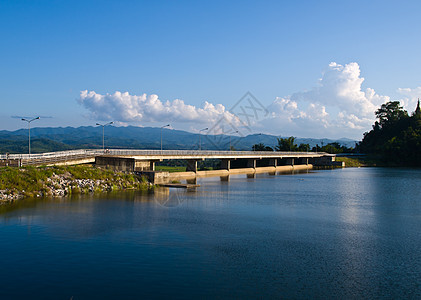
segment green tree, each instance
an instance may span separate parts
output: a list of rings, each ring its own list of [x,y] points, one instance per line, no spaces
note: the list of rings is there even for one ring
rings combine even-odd
[[[314,152],[318,151],[319,152],[324,152],[332,154],[345,153],[352,153],[356,151],[354,148],[349,148],[343,145],[341,145],[337,142],[333,142],[331,143],[330,143],[321,147],[318,145],[314,146],[312,150]]]
[[[252,151],[273,151],[272,147],[266,146],[262,143],[258,143],[260,144],[254,144],[252,147]]]
[[[364,137],[362,141],[358,146],[360,151],[371,156],[371,158],[383,164],[389,165],[412,166],[421,166],[421,111],[418,105],[414,113],[409,117],[407,112],[403,110],[398,101],[385,103],[376,111],[376,115],[379,120],[374,124],[373,129],[369,132],[364,133]]]
[[[381,128],[382,127],[388,124],[391,124],[401,119],[408,117],[408,113],[404,110],[402,106],[400,106],[400,102],[398,101],[389,101],[388,103],[382,104],[380,108],[375,112],[376,116],[379,120],[378,124]]]
[[[298,147],[297,151],[298,150],[300,152],[308,152],[310,148],[310,145],[308,144],[301,143]]]
[[[277,138],[278,144],[275,148],[277,152],[278,151],[296,151],[298,150],[298,146],[295,143],[295,137],[292,136],[288,138]]]

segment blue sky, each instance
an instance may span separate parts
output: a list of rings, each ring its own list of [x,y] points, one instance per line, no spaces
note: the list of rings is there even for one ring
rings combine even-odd
[[[204,127],[212,127],[223,116],[239,128],[243,125],[236,115],[227,111],[249,90],[269,112],[242,132],[259,132],[306,137],[346,137],[360,139],[374,121],[374,108],[388,99],[401,100],[411,112],[421,89],[421,50],[420,1],[43,1],[0,0],[0,98],[1,104],[0,129],[15,130],[27,125],[12,116],[44,116],[33,126],[70,126],[93,125],[98,121],[114,121],[119,125],[160,126],[170,122],[173,128],[194,131]]]

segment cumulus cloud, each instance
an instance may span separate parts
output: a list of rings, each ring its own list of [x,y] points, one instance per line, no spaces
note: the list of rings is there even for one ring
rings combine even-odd
[[[361,75],[360,68],[358,64],[354,62],[342,65],[332,61],[319,80],[318,85],[307,91],[295,93],[287,97],[282,98],[278,98],[270,105],[269,110],[272,112],[270,121],[281,126],[286,126],[285,130],[302,136],[311,134],[319,136],[324,136],[339,137],[343,135],[351,136],[356,138],[362,135],[364,131],[369,130],[374,121],[375,116],[374,112],[381,104],[390,100],[389,96],[383,96],[376,93],[373,89],[369,88],[363,90],[362,86],[364,79]]]
[[[149,95],[145,94],[139,95],[132,95],[127,92],[122,93],[118,91],[112,94],[108,94],[103,95],[95,92],[86,90],[81,92],[78,102],[89,110],[91,119],[107,121],[112,120],[122,123],[132,123],[137,124],[159,122],[163,121],[168,122],[195,123],[212,124],[223,118],[234,124],[239,124],[238,118],[233,114],[226,110],[224,106],[220,104],[215,105],[206,101],[202,107],[198,107],[186,104],[183,100],[178,99],[162,102],[156,94]]]
[[[315,87],[309,90],[295,93],[289,96],[276,98],[267,108],[269,112],[264,120],[253,118],[253,124],[248,124],[259,132],[306,137],[328,137],[332,138],[347,137],[361,139],[364,132],[370,129],[375,120],[374,112],[383,103],[390,101],[390,97],[378,94],[371,88],[363,88],[364,79],[361,75],[360,66],[355,61],[344,65],[333,62],[330,63]],[[236,115],[234,111],[230,111],[223,105],[206,102],[200,107],[187,104],[182,100],[163,101],[155,94],[132,95],[127,92],[123,93],[118,91],[112,94],[102,94],[86,90],[81,92],[78,102],[89,111],[92,119],[106,121],[111,120],[121,123],[143,125],[148,122],[154,125],[164,122],[178,123],[176,127],[197,131],[199,126],[209,127],[219,124],[221,120],[231,126],[245,126],[240,114]],[[407,96],[406,103],[414,104],[417,96],[421,94],[421,87],[414,89],[399,89],[400,94]],[[225,132],[222,126],[220,132]],[[244,107],[251,106],[245,103]]]
[[[296,93],[291,96],[291,99],[311,102],[333,107],[336,107],[343,112],[350,113],[359,116],[371,117],[379,105],[389,100],[389,96],[381,96],[375,93],[374,89],[368,88],[362,91],[362,85],[365,79],[360,76],[360,68],[358,64],[354,62],[344,66],[333,62],[329,64],[328,69],[319,80],[319,85],[311,90],[306,92]]]
[[[420,87],[412,88],[399,88],[398,91],[401,94],[406,97],[401,101],[401,102],[405,109],[409,112],[411,112],[415,110],[417,103],[418,99],[421,98],[421,85]]]

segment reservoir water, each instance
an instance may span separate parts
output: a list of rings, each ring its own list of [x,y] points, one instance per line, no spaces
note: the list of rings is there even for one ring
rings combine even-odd
[[[176,298],[371,298],[421,298],[421,170],[368,168],[350,168],[284,175],[261,174],[252,179],[245,176],[231,176],[229,181],[221,181],[219,177],[198,180],[201,187],[194,191],[158,189],[153,195],[134,192],[44,200],[27,200],[0,207],[0,299],[103,299]]]

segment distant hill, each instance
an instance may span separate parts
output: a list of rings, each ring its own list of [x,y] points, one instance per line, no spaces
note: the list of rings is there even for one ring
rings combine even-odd
[[[102,127],[83,126],[79,127],[35,128],[31,129],[31,152],[36,153],[52,151],[58,151],[85,148],[102,148]],[[122,127],[109,126],[105,128],[105,148],[159,149],[161,146],[161,129],[153,127],[136,127],[134,126]],[[203,150],[229,150],[230,137],[227,135],[211,135],[192,133],[180,130],[162,129],[162,141],[163,149],[199,149],[201,139],[201,146]],[[16,131],[0,131],[0,153],[24,153],[28,152],[28,129],[21,129]],[[262,143],[273,148],[277,143],[277,137],[272,135],[258,134],[253,134],[243,137],[231,136],[231,145],[238,150],[251,150],[252,145]],[[333,142],[337,142],[348,147],[354,147],[356,141],[345,139],[336,140],[326,139],[296,138],[296,144],[307,143],[311,146],[326,144]]]

